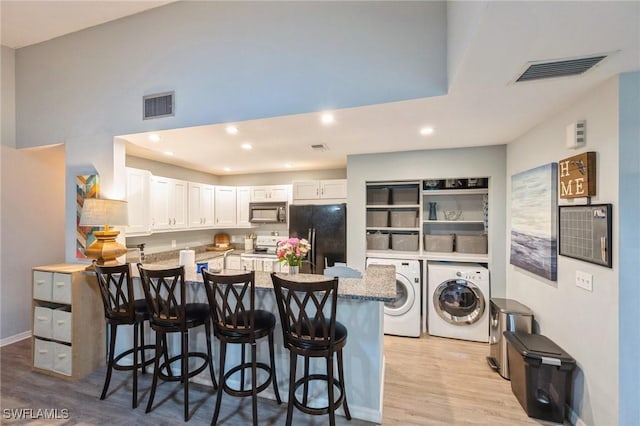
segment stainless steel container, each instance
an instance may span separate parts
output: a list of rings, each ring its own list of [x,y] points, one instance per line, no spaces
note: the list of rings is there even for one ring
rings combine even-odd
[[[503,335],[504,331],[532,333],[533,312],[526,306],[512,299],[492,298],[490,301],[490,334],[489,338],[490,354],[487,358],[489,365],[499,373],[504,379],[510,379],[507,349],[507,342]]]

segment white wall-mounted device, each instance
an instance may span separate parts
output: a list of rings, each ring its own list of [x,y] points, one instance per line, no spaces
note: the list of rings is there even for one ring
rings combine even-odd
[[[576,149],[582,147],[586,144],[586,120],[580,120],[569,124],[566,128],[566,144],[567,148],[572,149]]]

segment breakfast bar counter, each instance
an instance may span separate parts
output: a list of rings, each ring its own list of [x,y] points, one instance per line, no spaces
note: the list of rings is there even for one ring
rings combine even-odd
[[[344,364],[346,392],[352,417],[376,423],[382,423],[382,396],[384,376],[383,331],[383,302],[392,301],[396,298],[395,267],[386,265],[370,265],[364,272],[362,278],[339,278],[337,318],[348,330],[347,344],[344,349]],[[270,272],[255,271],[256,293],[256,309],[262,309],[275,313],[277,320],[275,339],[275,357],[278,385],[281,397],[285,400],[288,393],[289,352],[284,346]],[[196,267],[185,267],[185,277],[189,302],[208,303],[201,273],[196,273]],[[206,351],[206,337],[203,329],[190,332],[190,347],[196,351]],[[323,281],[331,277],[312,274],[294,274],[278,273],[282,278],[301,282]],[[232,346],[227,350],[227,365],[236,365],[240,358],[240,349]],[[268,359],[268,342],[258,341],[258,359]],[[324,358],[311,361],[311,371],[325,372],[326,367]],[[143,265],[147,268],[165,268],[177,266],[175,260]],[[219,343],[214,337],[213,342],[214,365],[218,368]],[[203,373],[192,380],[211,386],[209,374]],[[326,405],[326,394],[318,389],[317,396],[319,405]],[[216,272],[222,274],[238,274],[246,271],[226,269]],[[259,395],[269,398],[276,399],[270,387]],[[169,340],[170,347],[179,348],[179,339]],[[337,413],[343,415],[341,407]],[[135,266],[132,271],[137,276]],[[131,338],[122,336],[123,340]]]

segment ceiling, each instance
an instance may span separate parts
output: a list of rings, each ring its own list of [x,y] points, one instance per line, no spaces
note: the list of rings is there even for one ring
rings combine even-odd
[[[596,86],[616,74],[640,69],[640,2],[584,2],[520,2],[485,2],[477,11],[473,31],[455,65],[449,72],[449,91],[448,95],[332,111],[336,122],[326,126],[320,122],[320,112],[157,132],[161,141],[151,142],[147,134],[123,135],[129,155],[170,163],[218,175],[294,170],[345,168],[347,155],[368,153],[480,146],[510,143]],[[2,0],[2,38],[4,46],[21,47],[167,3],[163,1],[135,2],[60,2],[56,1],[16,2]],[[580,57],[605,53],[609,57],[584,75],[521,83],[513,82],[530,62]],[[50,27],[33,20],[51,16],[65,16]],[[427,126],[434,128],[432,135],[423,135],[418,131]],[[237,134],[227,134],[227,124],[233,124],[238,130]],[[326,150],[312,150],[312,144],[325,144]],[[240,148],[245,142],[253,148],[247,151]],[[39,28],[39,31],[19,31],[21,28]]]

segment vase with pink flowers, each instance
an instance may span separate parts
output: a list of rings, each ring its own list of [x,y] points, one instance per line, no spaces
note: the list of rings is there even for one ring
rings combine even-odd
[[[299,268],[303,260],[306,256],[310,249],[310,243],[305,239],[300,239],[296,237],[290,238],[280,242],[277,247],[276,254],[279,262],[287,264],[289,267],[289,274],[295,274],[299,272]]]

